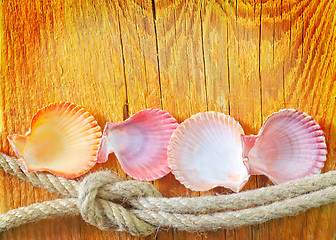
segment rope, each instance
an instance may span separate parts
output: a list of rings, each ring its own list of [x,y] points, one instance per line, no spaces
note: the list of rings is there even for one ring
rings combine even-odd
[[[262,223],[269,220],[297,214],[310,208],[322,206],[336,201],[336,171],[311,176],[282,184],[229,195],[207,196],[188,198],[164,198],[152,184],[133,180],[123,181],[114,174],[108,171],[98,172],[88,175],[80,182],[62,178],[46,173],[27,173],[20,168],[15,158],[0,153],[0,170],[18,177],[35,185],[64,196],[66,198],[53,200],[11,210],[4,214],[0,215],[0,232],[5,231],[26,223],[56,216],[73,215],[81,215],[84,220],[102,230],[107,230],[111,229],[128,232],[135,236],[145,236],[149,235],[159,228],[173,228],[188,231],[214,230],[224,228],[231,228]]]

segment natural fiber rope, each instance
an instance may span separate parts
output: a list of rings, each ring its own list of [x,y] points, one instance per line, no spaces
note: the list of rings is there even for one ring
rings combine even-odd
[[[98,172],[87,176],[81,182],[60,178],[50,174],[38,173],[26,173],[19,166],[15,158],[0,153],[0,170],[17,176],[24,180],[53,192],[63,195],[66,199],[58,199],[11,210],[4,214],[0,215],[0,232],[18,226],[22,224],[55,216],[72,215],[81,215],[85,221],[103,230],[112,229],[120,231],[126,231],[132,234],[145,236],[151,234],[159,227],[190,231],[211,230],[223,228],[232,228],[261,223],[273,219],[296,214],[309,208],[316,207],[336,201],[336,171],[316,175],[274,186],[228,195],[208,196],[188,198],[163,198],[152,184],[136,181],[123,181],[111,172]]]

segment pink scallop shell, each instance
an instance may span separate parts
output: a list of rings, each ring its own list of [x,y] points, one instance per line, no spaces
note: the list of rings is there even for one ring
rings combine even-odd
[[[269,177],[275,183],[280,183],[304,177],[312,174],[319,173],[323,167],[326,160],[327,149],[323,132],[314,119],[305,113],[294,109],[283,109],[269,116],[263,125],[257,136],[243,136],[244,150],[244,156],[248,158],[247,163],[252,174],[263,174]]]
[[[98,156],[98,163],[106,162],[110,153],[114,152],[122,167],[126,174],[136,179],[148,181],[157,179],[162,177],[170,172],[167,160],[167,148],[171,135],[178,125],[176,119],[166,112],[159,109],[146,109],[137,113],[121,123],[107,123],[104,130],[102,141],[100,145]]]
[[[242,148],[241,135],[244,134],[242,127],[231,116],[216,112],[205,112],[199,113],[186,120],[174,131],[168,147],[168,161],[173,173],[178,180],[188,188],[198,191],[205,191],[218,186],[226,187],[239,192],[250,177],[242,159]]]

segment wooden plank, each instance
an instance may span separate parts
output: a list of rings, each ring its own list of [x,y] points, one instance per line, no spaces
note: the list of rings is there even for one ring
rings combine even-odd
[[[4,39],[2,47],[2,68],[4,72],[4,82],[2,92],[4,96],[4,111],[7,115],[5,133],[23,133],[28,130],[30,119],[36,110],[51,102],[63,100],[77,103],[91,111],[102,126],[108,120],[123,121],[123,109],[126,102],[124,79],[121,51],[118,32],[118,25],[108,20],[108,6],[96,5],[92,2],[71,2],[56,1],[43,4],[39,1],[23,1],[19,3],[11,2],[5,2],[2,9],[5,15],[2,23],[4,27],[3,35]],[[55,228],[55,220],[42,221],[35,224],[29,224],[2,234],[2,239],[10,239],[16,237],[23,239],[53,239],[57,238],[70,239],[90,238],[90,236],[113,238],[119,237],[119,233],[111,232],[103,233],[93,227],[89,227],[78,217],[59,219]],[[47,200],[56,197],[37,189],[32,189],[31,185],[10,177],[6,176],[5,192],[10,208],[25,206],[31,203]],[[112,168],[118,172],[122,172],[119,167],[110,162],[98,168]],[[3,135],[4,152],[8,151],[8,144]]]
[[[202,46],[202,32],[200,11],[201,7],[201,1],[189,2],[180,2],[170,1],[164,2],[155,0],[156,25],[158,49],[162,95],[162,103],[164,108],[171,113],[181,122],[192,115],[198,112],[207,110],[206,88],[206,84]],[[182,195],[189,196],[199,196],[199,193],[188,190],[173,178],[170,173],[169,185],[171,190],[165,195],[170,197]],[[195,239],[195,234],[184,232],[179,232],[173,231],[173,239]],[[197,238],[202,238],[199,234]]]
[[[282,16],[283,7],[280,1],[268,1],[262,5],[261,23],[260,30],[260,67],[259,71],[261,84],[262,108],[262,117],[263,121],[271,114],[283,108],[285,103],[284,88],[284,75],[283,71],[284,65],[284,54],[281,58],[281,52],[284,51],[283,44],[286,39],[286,32],[284,29]],[[257,239],[265,239],[270,238],[279,239],[279,231],[269,232],[267,229],[283,225],[283,219],[271,221],[254,228],[254,237]],[[258,187],[272,185],[272,182],[263,176],[259,176]]]
[[[126,1],[125,4],[116,4],[117,12],[117,19],[120,26],[120,37],[122,45],[125,74],[125,78],[127,87],[128,107],[128,115],[132,115],[143,109],[150,108],[162,108],[161,90],[159,72],[155,23],[153,8],[153,2],[147,1],[137,3],[133,1]],[[164,194],[165,184],[163,180],[154,182],[155,186]],[[164,234],[158,233],[159,239],[169,239],[170,234]],[[131,237],[127,234],[123,234],[124,237]],[[143,239],[141,236],[133,239]],[[150,239],[154,236],[150,236],[146,239]]]
[[[203,38],[203,47],[205,66],[207,92],[208,110],[221,112],[226,114],[230,114],[230,83],[229,60],[228,62],[229,54],[229,38],[228,34],[229,22],[228,13],[233,10],[228,3],[223,3],[219,4],[215,1],[206,1],[203,5],[201,11]],[[232,235],[225,230],[218,230],[220,231],[206,233],[205,239],[231,239]],[[230,190],[219,187],[205,194],[227,194],[231,192]]]
[[[286,101],[290,107],[297,108],[306,112],[318,121],[325,132],[328,145],[329,145],[329,154],[325,169],[332,169],[330,164],[334,165],[334,158],[330,146],[334,143],[328,140],[331,136],[330,126],[334,124],[333,113],[335,109],[335,105],[329,99],[335,100],[335,73],[330,74],[326,74],[329,64],[333,64],[333,58],[331,55],[335,50],[334,44],[330,42],[334,38],[333,33],[335,30],[335,20],[333,16],[335,12],[335,4],[328,1],[307,1],[300,5],[291,5],[292,16],[290,50],[290,62],[287,62],[287,75],[285,75],[285,91]],[[299,224],[302,225],[302,234],[292,229],[292,235],[305,239],[316,239],[320,238],[331,239],[335,237],[334,233],[328,232],[328,229],[336,229],[334,217],[330,210],[335,208],[335,204],[311,210],[304,214],[300,214],[300,218],[286,222],[293,225]]]
[[[228,61],[230,76],[230,115],[240,122],[246,134],[257,134],[262,122],[261,89],[259,72],[260,56],[260,29],[261,7],[261,2],[259,1],[253,3],[236,1],[231,3],[229,12],[228,37],[229,44]],[[256,230],[252,227],[244,227],[234,231],[236,239],[253,239]],[[245,185],[244,190],[257,188],[257,177],[251,176],[247,184]]]
[[[202,34],[200,10],[201,8],[201,1],[190,2],[160,1],[155,1],[156,25],[161,86],[162,92],[162,102],[163,108],[170,112],[180,122],[198,112],[207,110],[206,87],[205,75],[202,46]],[[176,196],[199,196],[199,192],[193,192],[187,189],[176,180],[175,180],[171,173],[167,178],[169,181],[169,191],[164,194],[169,197]],[[186,232],[178,232],[173,230],[173,239],[193,239],[197,236],[198,239],[203,236]]]

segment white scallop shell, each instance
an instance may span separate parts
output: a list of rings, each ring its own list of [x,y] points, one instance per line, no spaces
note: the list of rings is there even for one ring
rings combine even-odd
[[[193,190],[204,191],[219,186],[226,187],[238,192],[248,180],[249,175],[242,158],[242,148],[241,135],[244,134],[242,127],[231,116],[216,112],[199,113],[186,120],[174,131],[168,147],[168,161],[172,172],[179,181],[187,187]]]

